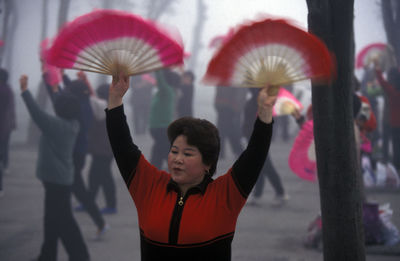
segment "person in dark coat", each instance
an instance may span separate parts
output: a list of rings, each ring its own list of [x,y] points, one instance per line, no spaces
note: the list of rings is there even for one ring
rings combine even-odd
[[[24,74],[20,79],[21,95],[33,120],[41,132],[38,157],[36,169],[36,176],[42,182],[45,191],[44,212],[44,239],[39,257],[34,260],[41,261],[53,261],[57,260],[57,252],[58,238],[62,242],[68,254],[70,260],[79,260],[86,261],[90,260],[88,251],[80,230],[75,220],[71,210],[71,188],[74,178],[74,170],[72,153],[79,130],[79,122],[78,120],[79,108],[77,99],[72,95],[65,93],[60,93],[55,89],[54,106],[56,117],[45,112],[38,106],[28,88],[28,77]]]
[[[185,71],[182,76],[181,78],[181,82],[179,90],[179,94],[177,106],[177,116],[178,118],[186,116],[193,116],[193,105],[194,87],[194,83],[195,77],[192,71]]]
[[[94,118],[88,133],[88,151],[91,156],[91,164],[89,170],[89,190],[93,198],[95,199],[100,188],[104,192],[106,206],[100,211],[104,214],[113,214],[117,213],[116,188],[112,173],[111,167],[113,160],[113,156],[107,134],[104,110],[107,106],[109,84],[101,84],[96,91],[96,95],[92,95],[90,98]]]
[[[4,69],[0,67],[0,196],[4,194],[2,180],[4,172],[6,172],[8,168],[9,156],[9,147],[10,137],[12,132],[16,127],[15,105],[14,96],[12,89],[8,84],[8,72]]]

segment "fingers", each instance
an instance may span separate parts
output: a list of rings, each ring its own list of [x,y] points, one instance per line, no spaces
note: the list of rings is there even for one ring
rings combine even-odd
[[[20,80],[20,87],[22,92],[26,90],[27,90],[28,78],[28,76],[26,75],[21,75]]]

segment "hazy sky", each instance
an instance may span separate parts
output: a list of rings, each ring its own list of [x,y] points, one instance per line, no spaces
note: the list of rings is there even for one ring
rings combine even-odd
[[[306,0],[205,0],[207,7],[207,20],[205,25],[204,38],[202,43],[205,48],[197,65],[198,73],[197,78],[200,79],[213,52],[207,48],[210,39],[216,35],[225,33],[232,26],[236,25],[246,19],[253,19],[259,14],[267,14],[294,19],[307,28],[307,9]],[[15,48],[17,52],[14,56],[13,67],[9,69],[11,73],[10,82],[18,94],[18,79],[21,74],[26,72],[30,77],[30,85],[35,92],[40,78],[40,70],[38,56],[38,49],[40,41],[40,28],[41,0],[15,0],[19,5],[19,22],[15,37]],[[385,42],[386,40],[380,16],[380,10],[376,0],[355,0],[355,19],[354,23],[355,29],[356,51],[369,43],[380,41]],[[192,32],[196,17],[196,0],[177,0],[178,3],[174,5],[174,13],[162,16],[161,22],[176,26],[180,32],[187,50],[191,51]],[[72,0],[69,20],[92,10],[98,1],[94,0],[84,1]],[[48,35],[53,37],[56,29],[55,18],[57,14],[59,1],[50,1]],[[203,105],[205,101],[213,99],[213,87],[196,92],[195,103]],[[197,111],[200,117],[210,113]],[[18,107],[18,114],[27,112]],[[206,108],[212,109],[207,103]],[[21,122],[22,117],[18,117]]]

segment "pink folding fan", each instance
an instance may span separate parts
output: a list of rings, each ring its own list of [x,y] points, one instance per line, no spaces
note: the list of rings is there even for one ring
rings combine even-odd
[[[47,63],[48,52],[50,44],[50,40],[49,38],[45,38],[41,43],[39,52],[40,60],[42,63],[42,70],[45,76],[45,80],[48,84],[52,86],[60,84],[62,80],[62,75],[61,71],[58,67],[51,65]]]
[[[299,110],[298,111],[302,110],[303,106],[299,100],[290,92],[284,88],[282,86],[279,90],[276,102],[273,108],[273,116],[277,116],[288,115],[292,114],[295,110]]]
[[[368,66],[372,64],[375,59],[379,64],[382,70],[387,70],[396,65],[395,55],[393,49],[390,45],[383,43],[378,42],[376,43],[372,43],[367,45],[361,49],[358,53],[356,57],[356,68],[359,69]]]
[[[317,171],[315,150],[313,128],[313,120],[309,120],[304,123],[298,135],[295,140],[289,156],[288,162],[289,166],[294,173],[301,178],[308,181],[316,182],[317,175]]]
[[[111,75],[117,75],[121,72],[127,75],[133,75],[151,71],[166,67],[183,63],[183,46],[178,32],[172,33],[170,29],[163,28],[151,21],[130,13],[116,10],[96,10],[79,17],[65,25],[56,37],[49,52],[48,61],[49,63],[61,68],[67,68],[87,71]]]

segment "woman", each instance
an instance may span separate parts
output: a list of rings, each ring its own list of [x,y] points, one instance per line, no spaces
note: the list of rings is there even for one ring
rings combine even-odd
[[[375,70],[378,82],[382,87],[387,96],[389,111],[389,124],[391,133],[392,141],[392,149],[393,153],[392,158],[393,163],[397,170],[400,170],[400,113],[399,115],[400,105],[399,101],[400,99],[400,72],[398,67],[392,67],[389,71],[387,76],[387,80],[385,80],[382,74],[380,67],[377,61],[375,63]],[[386,162],[389,159],[385,158]]]
[[[104,110],[107,106],[107,102],[109,85],[105,83],[98,86],[96,90],[96,95],[90,95],[90,102],[94,117],[91,125],[88,131],[88,151],[92,158],[89,170],[88,181],[89,179],[89,191],[93,199],[95,200],[100,188],[103,192],[106,205],[101,211],[102,214],[117,214],[117,207],[116,188],[112,172],[113,155],[111,149],[107,136]]]
[[[118,167],[137,208],[141,238],[141,250],[142,260],[220,260],[231,260],[231,246],[238,216],[259,175],[268,152],[272,131],[272,108],[276,100],[276,96],[267,96],[268,87],[261,90],[258,99],[258,117],[254,125],[254,129],[247,148],[227,173],[214,180],[210,177],[215,173],[220,146],[218,132],[215,126],[207,121],[188,117],[176,120],[167,128],[171,146],[168,155],[168,173],[158,169],[147,161],[139,149],[132,141],[126,119],[122,100],[129,86],[129,78],[122,75],[113,78],[109,93],[108,107],[106,111],[108,135]]]
[[[54,108],[56,116],[50,115],[43,111],[34,100],[32,95],[28,89],[28,77],[22,74],[20,81],[21,95],[26,105],[28,111],[41,132],[38,157],[36,171],[36,175],[43,184],[45,192],[44,209],[44,238],[40,254],[36,260],[42,261],[46,260],[53,261],[57,259],[58,238],[62,242],[68,254],[70,260],[89,260],[89,253],[83,237],[71,210],[71,190],[74,177],[73,172],[73,161],[72,154],[75,142],[80,128],[78,120],[78,102],[74,97],[63,92],[59,92],[57,86],[54,86]]]

